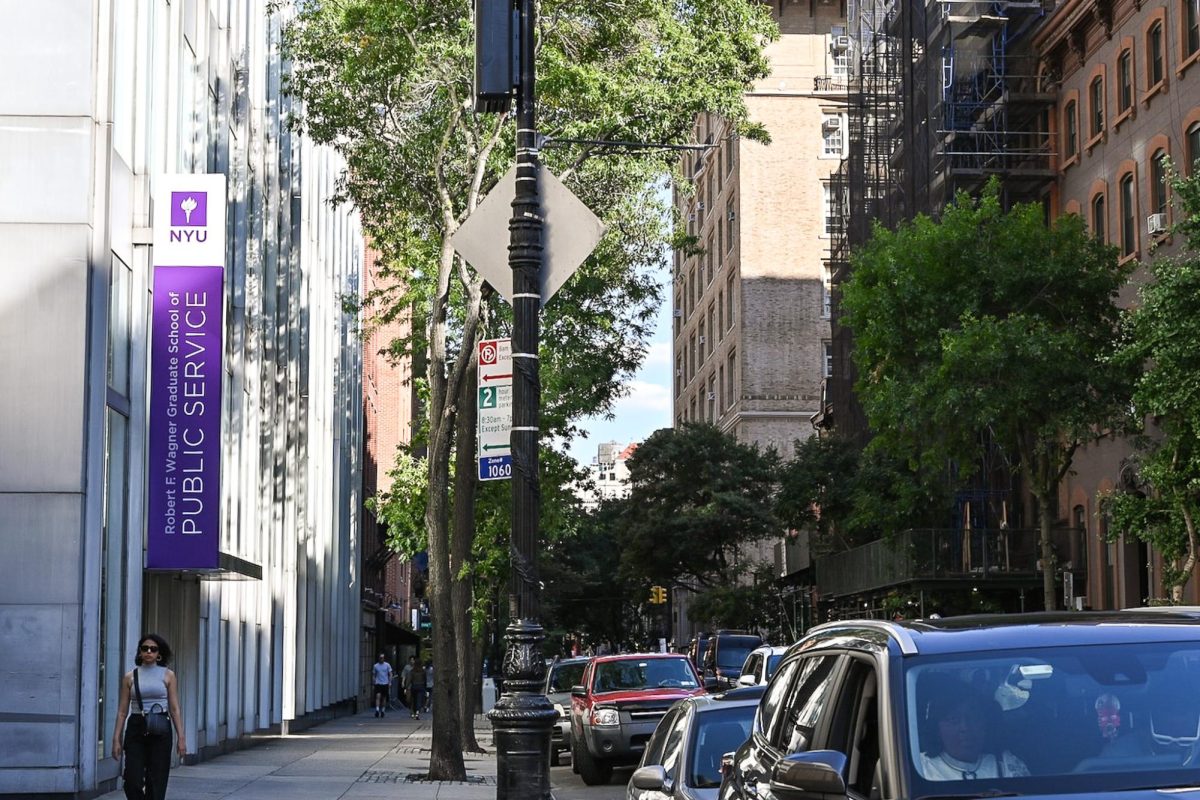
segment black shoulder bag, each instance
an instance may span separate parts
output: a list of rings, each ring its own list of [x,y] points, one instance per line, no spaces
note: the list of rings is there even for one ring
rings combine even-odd
[[[139,671],[136,666],[133,672],[133,680],[136,697],[144,722],[144,737],[156,739],[171,736],[172,726],[169,714],[156,702],[148,712],[143,703],[139,680]]]

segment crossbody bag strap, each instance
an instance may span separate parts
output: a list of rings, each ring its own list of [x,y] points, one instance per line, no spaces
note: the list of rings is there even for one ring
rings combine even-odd
[[[133,681],[136,697],[140,711],[144,716],[145,710],[140,689],[139,676],[139,668],[135,666],[133,673]]]

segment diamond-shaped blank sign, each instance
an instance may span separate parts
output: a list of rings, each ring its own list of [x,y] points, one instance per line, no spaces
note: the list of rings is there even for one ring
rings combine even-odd
[[[541,303],[543,307],[591,253],[603,235],[605,227],[589,209],[546,168],[540,168],[541,201],[545,223],[543,234],[543,262],[540,280]],[[516,184],[516,168],[512,167],[451,237],[453,247],[502,297],[511,302],[512,276],[508,261],[509,227]]]

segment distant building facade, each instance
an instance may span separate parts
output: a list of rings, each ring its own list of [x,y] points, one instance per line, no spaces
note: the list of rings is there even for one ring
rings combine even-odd
[[[630,474],[627,462],[639,446],[636,442],[627,445],[613,441],[598,444],[597,453],[588,469],[593,486],[584,497],[584,507],[590,510],[596,508],[603,500],[625,497],[630,493],[629,479]]]
[[[830,177],[847,151],[846,92],[850,54],[843,7],[823,2],[809,4],[779,3],[774,12],[783,36],[766,50],[773,71],[745,96],[751,120],[765,126],[771,137],[770,146],[739,139],[722,119],[707,115],[696,120],[696,141],[714,146],[709,151],[684,158],[683,172],[690,185],[676,187],[675,204],[699,250],[675,252],[673,289],[674,423],[708,422],[744,442],[775,447],[787,458],[795,441],[813,435],[812,418],[820,410],[823,382],[830,372],[830,278],[824,257],[838,225]]]
[[[174,648],[190,760],[235,747],[246,733],[295,729],[354,703],[359,679],[361,432],[361,350],[357,320],[342,299],[358,296],[364,245],[355,211],[330,203],[342,162],[290,129],[291,101],[281,93],[280,29],[287,12],[269,14],[266,0],[230,3],[201,0],[131,0],[120,3],[7,3],[0,33],[0,62],[11,79],[0,83],[0,372],[0,599],[0,796],[85,797],[115,788],[120,764],[110,757],[121,675],[132,667],[139,636],[147,630],[163,634]],[[219,564],[204,571],[146,569],[149,492],[149,369],[154,301],[153,212],[174,204],[157,177],[164,173],[221,173],[228,179],[227,198],[208,197],[208,225],[226,231],[220,343],[205,366],[219,369]]]

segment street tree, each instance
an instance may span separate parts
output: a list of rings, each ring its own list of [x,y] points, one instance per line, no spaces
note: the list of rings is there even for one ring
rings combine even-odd
[[[775,452],[739,442],[710,424],[688,423],[676,428],[660,429],[641,443],[628,462],[630,494],[621,519],[621,569],[628,580],[666,586],[682,581],[703,590],[733,584],[749,565],[744,552],[747,546],[779,533],[779,526],[772,510],[777,481],[778,458]]]
[[[1172,184],[1181,220],[1174,231],[1184,237],[1184,252],[1177,258],[1160,257],[1149,265],[1150,281],[1140,289],[1140,302],[1131,313],[1118,358],[1131,369],[1145,369],[1135,384],[1133,400],[1137,415],[1150,421],[1148,430],[1136,439],[1139,446],[1133,461],[1134,485],[1105,497],[1105,506],[1112,516],[1111,533],[1127,532],[1151,544],[1164,560],[1163,580],[1173,603],[1179,604],[1198,557],[1197,519],[1200,515],[1200,317],[1196,312],[1200,291],[1200,179],[1194,171],[1190,178],[1173,178]]]
[[[428,483],[425,516],[430,566],[429,601],[436,619],[432,646],[437,664],[458,664],[459,681],[435,681],[435,705],[465,709],[467,655],[456,644],[465,591],[455,589],[456,559],[465,552],[474,486],[463,469],[455,525],[450,524],[450,476],[455,447],[473,451],[470,425],[458,426],[458,412],[471,404],[473,354],[487,324],[499,326],[503,315],[481,278],[455,255],[449,238],[514,159],[511,118],[472,112],[473,28],[470,0],[327,0],[302,4],[285,35],[284,51],[293,66],[288,88],[300,107],[299,123],[314,140],[335,146],[348,161],[344,192],[356,204],[393,287],[385,300],[391,314],[413,314],[415,335],[396,348],[425,359]],[[768,70],[761,49],[776,33],[766,8],[752,0],[705,0],[684,4],[629,0],[597,4],[542,0],[537,48],[541,131],[556,139],[621,140],[678,143],[688,140],[697,113],[720,113],[745,135],[762,135],[746,121],[742,92]],[[657,287],[645,281],[647,257],[660,258],[665,232],[653,228],[664,212],[652,184],[671,173],[673,156],[653,149],[619,155],[590,144],[544,151],[544,162],[610,225],[607,243],[562,294],[573,295],[593,327],[578,329],[565,314],[556,325],[548,318],[542,351],[552,361],[556,341],[575,345],[564,352],[597,365],[609,356],[610,373],[565,389],[596,401],[595,412],[608,408],[620,387],[621,359],[637,361]],[[472,745],[461,714],[435,716],[430,777],[460,780],[466,775],[461,752]],[[653,232],[648,238],[629,237],[638,230]]]
[[[938,483],[922,480],[902,461],[879,449],[865,449],[857,440],[836,434],[796,441],[794,456],[782,466],[776,512],[782,523],[794,531],[807,530],[814,534],[813,549],[818,554],[850,549],[907,528],[933,525],[941,487]]]
[[[937,221],[923,215],[893,231],[877,226],[870,241],[852,259],[852,276],[843,289],[842,307],[855,339],[854,357],[859,376],[856,387],[875,437],[871,445],[903,458],[927,475],[945,474],[946,464],[962,465],[956,479],[965,478],[992,442],[1008,455],[1038,508],[1045,608],[1055,608],[1055,563],[1052,538],[1059,484],[1070,469],[1077,448],[1115,425],[1128,408],[1129,372],[1109,358],[1121,315],[1116,298],[1131,269],[1118,263],[1116,250],[1089,236],[1079,216],[1067,215],[1046,226],[1041,205],[1019,205],[1006,212],[1000,204],[998,182],[992,181],[977,202],[961,193]]]

